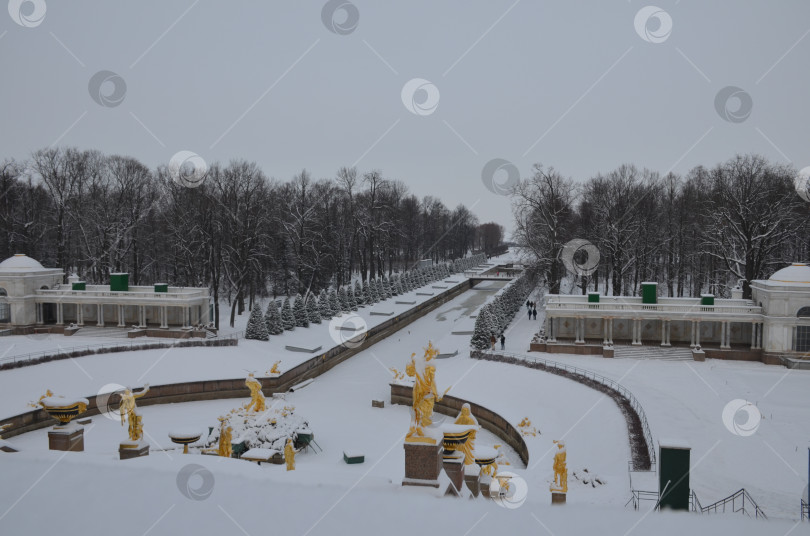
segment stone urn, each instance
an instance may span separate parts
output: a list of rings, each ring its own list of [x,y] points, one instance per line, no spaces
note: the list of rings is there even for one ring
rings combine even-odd
[[[172,442],[176,444],[180,444],[184,446],[183,454],[189,454],[188,445],[199,441],[202,435],[202,431],[196,428],[182,428],[172,431],[169,435]]]
[[[40,403],[45,411],[52,417],[59,421],[63,426],[68,424],[76,417],[82,414],[86,411],[89,401],[83,398],[77,398],[71,399],[60,397],[49,397],[41,400]]]

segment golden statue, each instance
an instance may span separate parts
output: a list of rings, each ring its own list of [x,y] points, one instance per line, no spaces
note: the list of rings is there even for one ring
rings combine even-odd
[[[435,379],[436,366],[427,364],[438,355],[439,351],[430,341],[424,353],[424,363],[422,374],[417,369],[415,354],[411,355],[411,360],[406,367],[406,374],[410,377],[414,377],[413,398],[414,419],[406,438],[424,437],[423,427],[431,425],[434,402],[441,401],[444,395],[449,391],[449,387],[440,397],[438,394]]]
[[[121,395],[121,402],[119,408],[122,427],[126,419],[128,422],[128,433],[131,441],[139,441],[142,437],[143,428],[142,425],[142,417],[137,410],[135,400],[144,396],[149,390],[149,384],[145,384],[144,388],[138,393],[134,393],[128,386]]]
[[[286,467],[287,471],[295,470],[295,452],[292,439],[288,437],[284,451],[284,459],[286,463]]]
[[[558,450],[555,454],[553,462],[554,478],[554,482],[551,487],[551,491],[566,493],[567,491],[567,478],[566,455],[566,451],[564,441],[559,441],[555,440],[554,443],[557,444]]]
[[[253,373],[250,373],[245,381],[245,385],[250,389],[251,397],[251,402],[244,408],[248,411],[262,412],[266,411],[266,407],[265,398],[261,390],[262,388],[260,381],[255,378]]]
[[[464,464],[467,465],[475,464],[474,451],[474,447],[477,429],[472,429],[467,441],[460,445],[459,449],[464,455]],[[474,416],[471,415],[470,403],[464,403],[460,413],[454,423],[460,425],[473,425],[477,427],[478,423]]]
[[[219,456],[231,458],[232,454],[232,427],[228,424],[227,419],[221,417],[218,419],[221,423],[219,440],[217,452]]]
[[[281,362],[280,360],[275,362],[272,366],[267,372],[266,374],[267,376],[275,374],[281,374],[281,373],[278,367]]]

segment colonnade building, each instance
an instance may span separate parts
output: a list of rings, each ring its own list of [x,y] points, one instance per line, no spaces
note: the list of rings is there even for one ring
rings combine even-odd
[[[206,288],[184,287],[171,287],[160,282],[152,286],[130,286],[128,273],[110,274],[110,285],[88,285],[75,276],[69,277],[67,285],[63,283],[65,271],[57,268],[45,268],[37,261],[23,254],[18,254],[0,263],[0,328],[20,330],[41,325],[53,325],[62,326],[67,324],[124,327],[128,326],[168,328],[173,327],[188,327],[209,322],[210,291]]]
[[[657,283],[642,283],[641,297],[607,296],[594,292],[584,296],[564,295],[545,295],[544,300],[546,316],[546,352],[597,353],[577,350],[578,346],[600,346],[617,344],[703,347],[707,357],[730,359],[759,360],[770,363],[781,363],[784,357],[795,359],[810,357],[810,266],[800,263],[795,263],[776,272],[767,280],[751,281],[752,299],[742,299],[742,289],[733,289],[731,299],[719,299],[707,294],[697,298],[676,298],[658,297]]]

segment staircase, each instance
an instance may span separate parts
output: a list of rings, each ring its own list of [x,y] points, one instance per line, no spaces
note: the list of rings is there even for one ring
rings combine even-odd
[[[665,361],[693,361],[691,349],[687,347],[663,347],[651,344],[638,346],[626,345],[615,345],[614,359],[653,359]]]

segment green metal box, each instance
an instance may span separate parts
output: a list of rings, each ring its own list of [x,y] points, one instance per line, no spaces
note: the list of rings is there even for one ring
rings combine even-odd
[[[72,283],[72,290],[76,291],[77,290],[86,290],[86,282],[84,281],[77,281]]]
[[[657,304],[657,283],[651,282],[641,282],[642,292],[642,304]]]
[[[344,451],[344,459],[345,463],[350,464],[357,464],[364,463],[364,455],[361,453],[353,451]]]
[[[128,283],[129,273],[110,273],[110,290],[113,291],[124,292],[128,291]]]
[[[597,292],[589,292],[588,295],[588,302],[591,303],[599,303],[600,299],[600,294]]]
[[[659,444],[659,502],[661,510],[666,509],[689,511],[690,482],[690,447],[681,442],[667,441]]]
[[[715,303],[715,298],[713,294],[702,294],[701,297],[701,305],[706,306],[713,306]]]
[[[168,284],[164,283],[155,283],[154,288],[154,292],[157,293],[167,293],[168,291]]]

